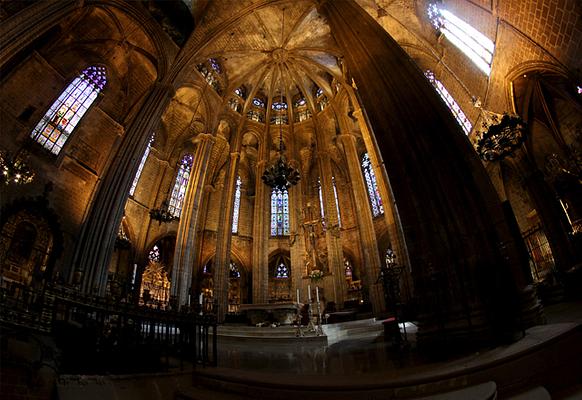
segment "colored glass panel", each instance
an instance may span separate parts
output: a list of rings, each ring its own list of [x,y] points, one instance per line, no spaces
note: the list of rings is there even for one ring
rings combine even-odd
[[[237,177],[235,193],[233,209],[232,233],[237,233],[238,231],[239,210],[240,208],[241,186],[242,182],[240,177],[241,176]]]
[[[129,193],[130,196],[133,196],[142,172],[144,166],[151,149],[152,144],[154,139],[154,135],[152,135],[140,162],[137,172],[135,176],[131,187]]]
[[[372,167],[370,159],[367,153],[365,153],[362,159],[362,168],[366,185],[367,187],[373,215],[375,217],[380,215],[384,213],[382,201],[378,188],[376,179],[375,174]]]
[[[105,86],[107,81],[105,68],[101,66],[92,66],[85,69],[61,94],[45,114],[36,126],[30,136],[52,153],[58,156],[63,146],[80,120],[95,100]]]
[[[173,217],[180,217],[184,199],[185,197],[193,161],[193,156],[190,154],[185,154],[181,160],[179,169],[176,177],[169,204],[168,210]]]
[[[429,70],[425,71],[425,75],[431,83],[435,88],[448,107],[463,130],[467,135],[471,132],[472,128],[472,124],[471,123],[455,100],[440,81],[436,79],[433,72]]]

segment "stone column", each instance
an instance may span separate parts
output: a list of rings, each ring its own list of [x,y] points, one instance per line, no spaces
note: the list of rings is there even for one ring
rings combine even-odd
[[[171,294],[176,297],[179,306],[188,303],[189,290],[192,284],[193,266],[195,254],[195,244],[199,221],[199,214],[206,178],[209,171],[208,165],[213,145],[216,139],[210,134],[198,134],[194,140],[198,142],[193,159],[192,167],[180,219],[176,240],[176,246],[174,254],[174,262],[171,279]]]
[[[398,208],[409,253],[419,313],[418,345],[433,345],[437,347],[448,344],[467,342],[512,336],[519,328],[521,295],[531,279],[523,274],[523,257],[515,241],[522,240],[511,234],[499,200],[481,162],[450,112],[413,61],[374,19],[352,0],[320,1],[319,10],[326,17],[346,63],[358,87],[358,91],[376,137]]]
[[[268,246],[270,221],[268,217],[270,208],[270,188],[262,181],[261,177],[266,165],[266,161],[264,158],[257,162],[255,198],[254,207],[253,226],[252,265],[253,283],[253,304],[266,303],[268,299]],[[261,146],[267,146],[263,142]]]
[[[83,6],[84,1],[80,0],[49,0],[34,2],[22,10],[12,17],[2,22],[0,26],[0,68],[4,67],[6,63],[12,59],[17,53],[29,45],[52,27],[60,23],[70,15]]]
[[[325,151],[318,152],[318,161],[320,173],[320,181],[324,206],[325,219],[326,225],[326,242],[328,254],[327,258],[329,270],[332,275],[332,285],[333,293],[326,293],[326,300],[335,302],[338,308],[342,308],[346,298],[347,290],[343,260],[343,251],[340,236],[340,230],[333,187],[332,177],[333,175],[329,152]]]
[[[364,113],[352,88],[349,89],[354,109],[354,115],[358,122],[366,148],[376,176],[379,183],[378,187],[384,206],[384,215],[387,225],[391,248],[397,256],[397,262],[406,268],[402,276],[402,280],[403,297],[410,299],[413,294],[412,289],[410,263],[402,229],[399,218],[397,217],[398,209],[391,190],[387,173],[377,145],[376,139],[371,131]],[[381,253],[380,258],[382,264],[386,261]]]
[[[377,246],[377,240],[374,227],[372,213],[369,204],[366,184],[361,169],[360,161],[356,144],[356,136],[349,134],[341,134],[339,139],[343,146],[347,163],[348,171],[353,190],[353,194],[355,199],[355,209],[363,256],[364,286],[368,288],[369,292],[369,299],[372,305],[374,313],[377,314],[385,308],[382,291],[380,286],[376,282],[379,275],[381,264]]]
[[[214,295],[218,305],[217,316],[219,322],[223,322],[228,306],[229,269],[231,257],[231,245],[234,202],[234,196],[236,189],[237,174],[240,157],[240,153],[234,152],[230,154],[227,175],[226,173],[219,214],[218,229],[216,243],[216,252],[214,260]]]
[[[166,108],[173,93],[173,86],[156,82],[149,92],[141,108],[127,128],[115,155],[111,156],[111,162],[100,183],[83,225],[77,245],[73,264],[76,271],[81,277],[81,290],[86,293],[105,294],[107,278],[107,267],[113,252],[114,243],[132,182],[135,176],[141,159],[151,137],[151,133],[159,122],[162,114]]]

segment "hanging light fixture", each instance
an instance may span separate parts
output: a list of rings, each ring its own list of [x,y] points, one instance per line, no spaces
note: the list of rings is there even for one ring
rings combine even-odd
[[[162,223],[168,223],[180,219],[170,213],[167,200],[164,200],[159,208],[150,210],[150,215],[151,219],[159,221],[159,226]]]
[[[297,184],[300,179],[300,172],[288,163],[284,154],[285,147],[283,142],[282,125],[283,120],[281,115],[278,115],[279,118],[274,119],[279,122],[279,147],[278,151],[279,155],[278,159],[274,163],[267,167],[262,176],[263,182],[269,186],[276,189],[286,189]],[[277,112],[280,113],[282,109],[287,109],[287,107],[283,107],[283,92],[284,88],[283,81],[283,71],[281,67],[281,73],[280,77],[281,81],[280,98],[280,106]],[[279,63],[283,63],[285,61],[285,57],[278,56],[282,53],[284,54],[284,50],[282,49],[276,49],[272,52],[275,58]],[[284,13],[285,9],[283,9],[282,28],[282,37],[284,30]],[[283,44],[283,36],[281,42]]]
[[[13,156],[8,152],[4,152],[0,151],[0,182],[6,184],[25,184],[30,183],[34,179],[35,173],[28,164],[24,161],[25,156],[22,151]]]
[[[482,159],[486,161],[495,161],[500,160],[513,153],[525,141],[525,122],[517,115],[510,115],[506,113],[500,116],[497,114],[483,111],[486,116],[485,120],[482,125],[484,129],[477,131],[475,147],[477,152]]]

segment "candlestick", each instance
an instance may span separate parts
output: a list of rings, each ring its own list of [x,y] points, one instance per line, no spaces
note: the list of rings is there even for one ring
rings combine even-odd
[[[319,288],[320,287],[316,286],[316,300],[318,304],[320,302],[319,293]]]
[[[137,268],[137,264],[134,264],[132,278],[132,285],[136,284],[135,283]]]
[[[309,284],[308,286],[308,298],[310,304],[311,302],[311,289]]]
[[[297,303],[300,303],[300,290],[298,287],[297,292]]]
[[[187,305],[190,306],[191,299],[191,295],[189,293],[188,297],[188,301]]]
[[[202,292],[199,296],[199,304],[202,305],[203,301],[203,294]]]

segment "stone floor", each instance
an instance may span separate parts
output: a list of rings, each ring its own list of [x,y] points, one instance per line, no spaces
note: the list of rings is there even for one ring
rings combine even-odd
[[[427,369],[432,371],[437,364],[441,368],[464,368],[512,355],[543,342],[570,329],[576,324],[582,324],[582,301],[554,305],[544,308],[548,324],[529,329],[524,338],[512,344],[469,354],[435,362],[422,357],[414,351],[414,342],[415,326],[411,323],[406,324],[411,351],[397,351],[391,343],[385,341],[376,333],[372,332],[367,336],[360,335],[357,339],[347,339],[329,346],[318,343],[295,341],[286,344],[265,342],[243,343],[231,342],[219,343],[218,367],[263,373],[289,375],[328,375],[367,376],[371,374],[400,375],[405,371],[409,373],[417,373]]]

